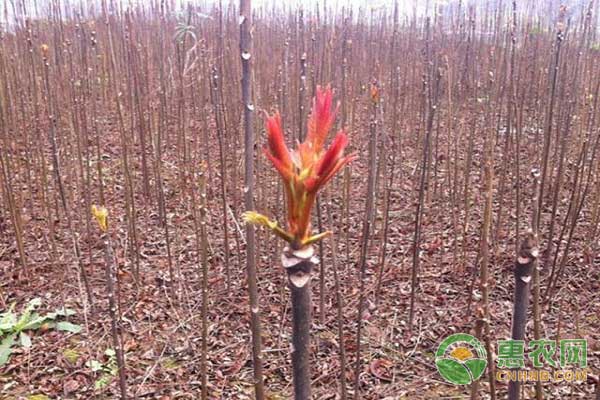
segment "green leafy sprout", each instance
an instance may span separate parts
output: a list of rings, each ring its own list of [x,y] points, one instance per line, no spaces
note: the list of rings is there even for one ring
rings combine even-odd
[[[112,380],[118,373],[118,368],[116,358],[116,354],[115,350],[111,348],[107,348],[104,353],[107,358],[107,362],[103,363],[95,359],[87,361],[85,365],[90,368],[92,372],[100,374],[99,378],[95,382],[94,386],[96,390],[100,390],[104,388],[109,385]]]
[[[25,307],[20,316],[14,311],[15,307],[14,303],[10,306],[8,310],[0,314],[0,367],[9,361],[15,345],[19,345],[28,350],[32,345],[32,339],[28,332],[38,330],[43,326],[47,329],[54,328],[61,331],[65,331],[73,333],[79,333],[82,327],[67,321],[58,321],[58,319],[68,317],[74,315],[75,311],[68,309],[60,309],[42,316],[34,310],[41,305],[41,298],[34,298]]]

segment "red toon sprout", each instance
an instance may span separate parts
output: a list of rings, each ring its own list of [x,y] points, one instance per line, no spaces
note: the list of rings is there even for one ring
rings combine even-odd
[[[298,249],[315,242],[331,232],[326,232],[311,236],[310,217],[312,208],[319,190],[345,165],[357,157],[353,155],[344,156],[343,152],[348,143],[347,135],[341,130],[337,133],[327,150],[323,149],[326,138],[334,122],[336,111],[332,110],[333,92],[329,86],[324,89],[318,86],[308,123],[308,130],[305,141],[299,144],[296,150],[290,151],[285,143],[279,112],[267,117],[266,126],[268,137],[268,145],[264,150],[265,154],[279,173],[284,183],[287,202],[287,214],[288,230],[284,230],[265,216],[252,211],[244,213],[244,221],[265,226],[290,243],[292,247]]]

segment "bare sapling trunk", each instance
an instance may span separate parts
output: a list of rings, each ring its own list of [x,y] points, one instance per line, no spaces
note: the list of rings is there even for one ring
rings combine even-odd
[[[490,392],[490,399],[496,400],[494,364],[493,361],[491,341],[491,327],[490,329],[491,316],[489,307],[490,277],[489,271],[490,263],[490,246],[489,241],[492,221],[493,203],[494,174],[493,167],[494,162],[493,151],[493,140],[488,132],[485,137],[485,156],[484,165],[485,187],[485,203],[484,207],[480,241],[480,264],[479,287],[481,294],[481,302],[476,309],[476,317],[475,336],[479,338],[483,336],[487,353],[488,373]],[[479,382],[475,380],[471,386],[471,400],[479,399]]]
[[[26,274],[28,270],[23,238],[21,214],[20,215],[19,208],[16,204],[11,185],[9,184],[10,180],[9,175],[7,172],[8,168],[8,157],[4,158],[4,153],[0,151],[0,168],[2,172],[2,176],[6,187],[6,192],[7,202],[9,207],[17,244],[17,248],[19,253],[19,260],[24,271]]]
[[[360,395],[360,375],[362,362],[361,357],[362,322],[365,300],[366,273],[369,237],[372,228],[370,223],[373,219],[374,208],[375,202],[374,198],[375,192],[377,148],[377,115],[379,96],[379,88],[373,83],[371,87],[372,107],[368,153],[368,174],[367,193],[365,203],[365,212],[363,220],[359,265],[360,270],[359,279],[360,284],[357,320],[356,349],[356,360],[354,382],[354,399],[357,400]]]
[[[206,178],[202,170],[200,185],[200,197],[201,201],[200,208],[200,219],[201,251],[202,273],[202,360],[202,400],[208,400],[208,379],[207,375],[208,331],[208,242],[206,224],[206,214],[207,210],[206,201]]]
[[[207,167],[205,162],[203,162],[198,173],[198,188],[196,189],[193,181],[190,190],[190,196],[194,227],[197,256],[199,267],[199,276],[201,280],[201,292],[202,306],[201,304],[202,334],[201,361],[200,372],[202,385],[201,400],[208,400],[208,381],[207,370],[208,348],[208,248],[207,223],[206,171]],[[198,191],[199,203],[197,206],[196,197],[196,190]]]
[[[545,190],[546,184],[548,177],[548,162],[551,143],[551,138],[553,123],[553,117],[556,98],[556,91],[559,72],[561,49],[564,39],[564,16],[565,10],[561,9],[560,20],[557,26],[557,30],[552,65],[549,71],[550,98],[545,118],[545,130],[542,158],[542,164],[540,188],[540,195],[538,201],[538,221],[541,217],[542,207],[546,195]],[[548,237],[549,243],[548,248],[552,248],[552,237]],[[537,400],[541,400],[541,395],[536,395]],[[538,285],[534,275],[534,286]]]
[[[252,36],[251,32],[252,26],[252,13],[251,0],[240,0],[239,18],[240,24],[240,54],[242,65],[242,78],[241,85],[242,97],[243,117],[245,164],[244,189],[244,197],[245,207],[248,211],[254,208],[254,146],[253,115],[254,107],[252,103],[251,88],[252,73],[251,68]],[[262,346],[260,317],[258,301],[258,292],[255,259],[255,231],[252,225],[246,224],[246,266],[248,282],[248,289],[250,301],[254,381],[255,396],[256,400],[264,400],[264,392],[262,366]]]
[[[533,169],[531,173],[534,181],[534,189],[533,208],[531,228],[521,245],[514,268],[515,284],[512,329],[512,339],[517,340],[523,340],[525,336],[525,331],[527,320],[527,312],[529,304],[532,278],[538,263],[538,258],[539,254],[538,243],[539,222],[538,215],[538,198],[540,194],[539,173],[539,169]],[[520,382],[511,380],[509,383],[509,400],[518,400],[520,395]]]
[[[295,250],[289,247],[285,247],[282,254],[282,263],[285,269],[291,294],[292,318],[292,346],[291,351],[293,374],[294,400],[311,400],[310,347],[310,334],[312,307],[311,300],[311,288],[310,281],[312,272],[318,261],[313,246],[306,246]]]
[[[116,356],[119,378],[119,386],[122,400],[127,399],[127,388],[125,362],[122,342],[119,330],[119,324],[117,312],[117,303],[115,297],[115,275],[114,254],[109,234],[105,233],[102,238],[104,246],[105,268],[105,275],[107,292],[109,304],[109,313],[111,320],[111,334]]]
[[[227,211],[227,195],[226,182],[227,178],[226,167],[226,159],[224,145],[225,130],[223,121],[224,117],[220,105],[221,101],[220,99],[219,74],[215,66],[213,66],[211,84],[211,101],[213,105],[215,124],[216,124],[219,153],[220,167],[220,185],[223,219],[224,247],[224,257],[226,280],[226,285],[228,290],[230,289],[231,281],[229,255],[229,237]]]
[[[127,388],[125,364],[122,342],[119,329],[119,318],[117,310],[118,302],[116,298],[115,283],[115,277],[117,266],[115,260],[114,252],[108,228],[108,210],[102,206],[98,207],[92,204],[91,211],[94,218],[95,218],[102,233],[101,238],[104,249],[106,287],[109,306],[108,310],[111,321],[111,333],[113,345],[115,351],[119,377],[119,385],[122,400],[127,400]]]
[[[528,232],[521,245],[513,270],[515,280],[512,331],[511,338],[514,340],[524,340],[527,320],[527,313],[529,305],[531,284],[534,263],[538,256],[537,237],[534,232]],[[509,380],[508,396],[509,400],[519,400],[520,396],[520,382],[517,380]]]
[[[121,101],[122,94],[119,89],[118,74],[116,59],[117,55],[113,41],[108,15],[106,15],[105,23],[108,29],[109,74],[112,85],[114,99],[117,111],[117,117],[119,130],[120,142],[122,149],[121,161],[122,171],[125,183],[125,214],[128,225],[129,243],[130,250],[133,255],[133,268],[136,285],[139,285],[139,246],[137,238],[136,212],[133,176],[129,158],[129,140],[126,133],[125,116],[125,111]],[[174,282],[172,279],[171,294],[174,298]],[[174,277],[170,270],[170,278]]]
[[[305,40],[304,38],[305,34],[304,13],[302,7],[299,10],[299,31],[300,51],[298,59],[299,59],[299,71],[300,79],[298,89],[298,112],[297,116],[298,120],[298,140],[303,141],[304,125],[304,106],[306,87],[306,69],[307,55],[305,51]]]
[[[58,148],[56,137],[57,116],[52,114],[48,116],[49,120],[49,128],[48,133],[52,157],[52,165],[54,172],[55,181],[59,192],[61,205],[66,218],[68,229],[79,269],[79,274],[84,284],[88,301],[93,315],[94,312],[94,305],[93,296],[86,271],[83,262],[77,234],[74,229],[69,205],[68,206],[66,193],[63,183],[59,161]],[[47,97],[48,109],[49,113],[56,112],[51,90],[49,75],[50,65],[48,59],[48,46],[43,45],[42,50],[44,66],[43,73]]]
[[[337,319],[338,341],[340,364],[340,374],[341,400],[347,400],[346,366],[346,353],[344,341],[343,327],[344,321],[343,317],[344,313],[344,302],[341,290],[340,279],[338,271],[338,245],[335,239],[331,241],[331,259],[332,263],[331,268],[333,272],[335,293],[337,305]],[[333,225],[333,221],[331,209],[331,198],[328,196],[327,207],[327,220],[330,225]]]
[[[416,294],[419,285],[420,253],[420,248],[422,232],[422,222],[429,167],[431,155],[431,134],[437,106],[437,94],[440,78],[438,70],[434,75],[431,59],[430,44],[431,39],[430,34],[430,18],[426,19],[425,64],[425,74],[426,78],[423,81],[423,91],[424,101],[423,111],[426,118],[426,122],[420,170],[419,190],[418,199],[415,215],[411,280],[411,292],[409,314],[409,330],[412,330],[413,326],[415,312]]]
[[[540,306],[539,302],[540,294],[539,262],[538,257],[535,257],[532,262],[533,277],[532,281],[533,285],[532,291],[533,301],[534,336],[535,341],[541,338],[541,329]],[[542,188],[540,180],[540,173],[539,169],[535,168],[530,171],[534,181],[535,192],[532,221],[532,229],[537,243],[539,236],[539,232],[540,218],[541,214],[539,208],[541,204]],[[541,400],[543,396],[541,381],[536,381],[536,399]]]

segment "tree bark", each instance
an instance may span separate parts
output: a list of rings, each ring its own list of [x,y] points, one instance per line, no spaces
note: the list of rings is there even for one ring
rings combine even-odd
[[[533,232],[529,232],[521,244],[517,259],[515,263],[514,272],[515,283],[512,330],[512,334],[511,338],[514,340],[523,340],[525,336],[525,331],[527,319],[527,312],[529,304],[532,275],[535,261],[538,255],[537,239]],[[508,400],[518,400],[520,396],[520,381],[509,381],[508,396]]]
[[[125,362],[121,336],[119,330],[119,319],[117,313],[117,303],[115,297],[115,285],[114,278],[116,265],[115,265],[112,245],[108,234],[104,234],[102,239],[104,246],[105,268],[105,275],[109,306],[109,313],[111,320],[111,334],[116,355],[116,360],[118,369],[120,393],[121,393],[121,400],[127,400],[127,388]]]
[[[291,294],[292,314],[292,346],[291,353],[293,372],[294,400],[311,400],[310,348],[310,333],[312,308],[311,299],[310,282],[312,270],[318,261],[312,246],[308,246],[294,251],[288,247],[284,248],[282,256],[282,263],[286,271]]]
[[[254,107],[252,103],[251,88],[252,79],[251,68],[252,36],[251,31],[252,23],[251,0],[240,0],[240,25],[240,54],[242,66],[242,78],[241,85],[242,95],[245,163],[244,190],[244,205],[246,210],[254,210],[254,149],[255,141],[253,127],[253,115]],[[248,281],[248,289],[250,301],[254,379],[255,399],[260,400],[264,399],[264,389],[262,367],[262,349],[261,330],[255,260],[255,234],[254,227],[250,224],[246,224],[246,265]]]

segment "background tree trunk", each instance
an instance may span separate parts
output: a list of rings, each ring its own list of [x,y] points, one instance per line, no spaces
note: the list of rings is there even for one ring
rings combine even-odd
[[[244,194],[244,205],[246,210],[254,210],[254,145],[253,114],[254,108],[251,95],[251,65],[252,37],[251,33],[252,21],[251,0],[240,0],[240,54],[242,65],[242,79],[241,83],[242,95],[245,160]],[[264,392],[262,366],[262,346],[260,316],[255,259],[255,234],[254,227],[250,224],[246,224],[246,266],[250,304],[254,377],[255,399],[260,400],[264,399]]]

